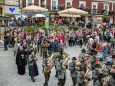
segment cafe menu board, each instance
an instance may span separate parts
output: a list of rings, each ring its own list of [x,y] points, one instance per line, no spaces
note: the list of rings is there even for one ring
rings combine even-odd
[[[12,5],[19,6],[19,0],[4,0],[5,4],[8,5]]]

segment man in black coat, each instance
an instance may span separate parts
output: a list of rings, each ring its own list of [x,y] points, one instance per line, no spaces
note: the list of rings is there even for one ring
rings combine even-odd
[[[8,50],[7,44],[8,46],[9,43],[9,38],[6,36],[4,36],[4,51]]]

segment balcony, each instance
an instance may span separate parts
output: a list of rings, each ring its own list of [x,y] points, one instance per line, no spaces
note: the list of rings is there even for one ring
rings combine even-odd
[[[109,15],[109,11],[106,10],[102,13],[105,15]]]
[[[52,10],[57,10],[56,6],[52,6]]]
[[[91,12],[91,14],[97,14],[97,9],[92,9]]]

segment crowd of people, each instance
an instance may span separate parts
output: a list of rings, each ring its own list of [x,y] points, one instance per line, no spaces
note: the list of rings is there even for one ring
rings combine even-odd
[[[16,58],[16,63],[18,71],[18,74],[23,75],[26,73],[25,68],[26,65],[30,66],[29,67],[29,75],[34,83],[35,81],[34,77],[39,75],[38,68],[36,63],[38,59],[37,53],[39,53],[43,60],[42,64],[45,81],[43,86],[48,86],[48,80],[49,82],[52,67],[55,66],[56,73],[55,77],[57,77],[59,81],[57,85],[63,86],[65,85],[66,77],[66,70],[69,69],[73,83],[74,84],[70,86],[88,86],[89,82],[93,81],[93,86],[107,86],[105,85],[111,86],[115,86],[115,28],[101,27],[100,28],[94,29],[89,29],[87,28],[79,30],[73,31],[75,30],[67,30],[69,29],[61,30],[61,29],[57,31],[55,30],[50,30],[44,31],[41,27],[36,33],[32,34],[27,34],[29,33],[20,28],[15,28],[12,30],[6,30],[4,34],[5,34],[4,39],[4,51],[8,50],[8,46],[13,47],[14,47],[14,55]],[[74,57],[72,58],[72,62],[68,63],[69,58],[67,53],[64,52],[64,48],[69,47],[73,47],[80,46],[82,49],[82,45],[85,45],[87,48],[87,50],[83,48],[80,53],[78,57]]]

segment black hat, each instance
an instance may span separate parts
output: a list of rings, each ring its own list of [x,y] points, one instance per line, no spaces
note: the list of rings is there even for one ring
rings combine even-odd
[[[101,65],[97,64],[96,63],[95,68],[100,68],[100,66]]]
[[[108,61],[105,65],[111,65],[111,62]]]
[[[89,52],[89,55],[93,55],[93,53],[91,52]]]
[[[112,55],[112,58],[115,58],[115,55]]]
[[[72,60],[76,60],[76,57],[73,57]]]
[[[80,51],[83,53],[86,53],[86,50],[84,48]]]
[[[90,51],[94,54],[92,55],[97,55],[98,52],[94,50]]]

